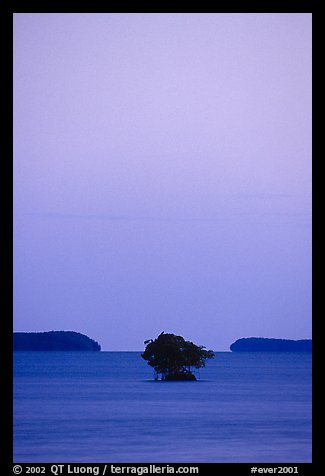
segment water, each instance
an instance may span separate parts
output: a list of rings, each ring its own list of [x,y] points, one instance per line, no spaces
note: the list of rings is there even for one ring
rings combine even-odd
[[[154,382],[152,370],[137,352],[15,352],[14,357],[14,462],[121,462],[145,463],[238,462],[311,462],[311,355],[302,353],[217,353],[215,359],[207,362],[207,367],[200,370],[200,379],[196,382]]]

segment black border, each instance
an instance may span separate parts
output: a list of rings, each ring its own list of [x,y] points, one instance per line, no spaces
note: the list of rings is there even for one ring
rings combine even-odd
[[[290,0],[238,2],[236,6],[233,2],[226,2],[222,5],[200,4],[202,12],[192,11],[195,4],[188,4],[180,8],[173,4],[170,9],[168,4],[156,5],[158,11],[152,11],[153,4],[140,5],[135,9],[124,3],[125,12],[119,6],[105,2],[99,2],[95,0],[87,5],[80,2],[71,2],[59,0],[54,2],[20,1],[12,1],[9,5],[2,1],[0,6],[2,58],[1,78],[4,82],[2,92],[4,108],[3,112],[1,150],[2,182],[1,193],[5,219],[2,220],[3,255],[5,263],[1,288],[5,299],[5,306],[2,306],[0,360],[2,365],[1,408],[1,432],[0,465],[8,470],[4,474],[12,474],[13,454],[13,361],[12,357],[13,307],[13,171],[12,163],[13,151],[13,110],[12,106],[13,92],[13,32],[12,19],[14,13],[152,13],[290,13],[311,13],[313,30],[312,34],[313,42],[312,66],[313,74],[313,119],[315,118],[316,101],[314,91],[318,80],[322,77],[317,64],[317,50],[319,46],[321,22],[320,9],[321,1],[298,1]],[[242,463],[187,463],[183,466],[198,466],[200,470],[199,474],[211,474],[211,470],[220,470],[220,474],[250,474],[250,468],[256,465],[257,467],[298,466],[300,475],[318,474],[321,467],[320,427],[319,412],[321,395],[318,382],[320,382],[319,347],[320,343],[313,316],[313,436],[312,463],[301,464],[285,463],[274,464]],[[316,121],[313,120],[313,185],[315,181],[315,139],[316,135],[315,126]],[[312,232],[315,237],[315,225],[313,221]],[[137,462],[134,466],[147,466]],[[314,301],[314,285],[313,287],[313,303]],[[129,462],[126,466],[132,466]]]
[[[3,13],[0,5],[1,10],[0,21],[1,42],[2,72],[0,76],[3,81],[1,91],[3,107],[1,113],[2,117],[1,126],[1,177],[2,181],[1,192],[2,218],[1,223],[2,253],[3,261],[1,287],[2,305],[0,322],[1,328],[0,334],[1,338],[0,354],[1,370],[1,397],[2,401],[1,407],[1,431],[2,435],[0,449],[0,462],[4,461],[7,465],[10,460],[13,450],[12,434],[13,430],[13,394],[12,383],[13,361],[12,353],[13,349],[12,342],[13,294],[13,191],[13,178],[12,162],[13,152],[12,129],[13,116],[12,101],[13,78],[12,69],[13,62],[12,57],[12,25],[7,9]],[[10,466],[10,475],[12,470]]]

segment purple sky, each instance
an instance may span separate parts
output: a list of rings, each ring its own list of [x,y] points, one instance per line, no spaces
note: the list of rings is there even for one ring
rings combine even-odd
[[[14,14],[14,331],[77,330],[99,341],[104,350],[141,350],[145,339],[156,337],[161,331],[172,332],[216,350],[228,350],[231,343],[239,337],[257,336],[300,339],[311,338],[311,14]]]

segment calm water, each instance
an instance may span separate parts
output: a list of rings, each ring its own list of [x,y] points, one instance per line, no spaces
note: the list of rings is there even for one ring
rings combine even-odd
[[[311,462],[311,355],[296,353],[242,353],[217,353],[215,359],[207,362],[207,368],[200,370],[200,380],[196,382],[155,382],[150,368],[137,352],[16,352],[14,358],[14,462],[267,462]]]

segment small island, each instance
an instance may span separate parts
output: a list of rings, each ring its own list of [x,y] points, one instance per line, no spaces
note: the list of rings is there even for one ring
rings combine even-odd
[[[312,340],[310,339],[297,340],[283,339],[268,338],[254,337],[248,338],[242,338],[237,340],[231,344],[230,349],[233,352],[312,352]]]
[[[162,332],[156,339],[150,339],[145,341],[146,346],[145,350],[140,356],[147,361],[150,366],[154,368],[155,374],[155,380],[159,380],[159,374],[162,381],[174,381],[197,380],[190,367],[198,369],[205,366],[205,360],[213,358],[215,353],[211,350],[206,350],[204,346],[196,346],[193,342],[187,341],[182,337],[172,334]]]
[[[52,331],[48,332],[17,332],[13,334],[13,350],[16,351],[100,351],[101,347],[97,342],[85,335],[74,331]]]

